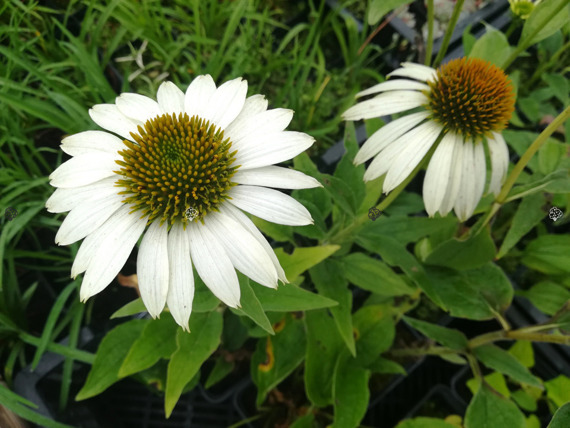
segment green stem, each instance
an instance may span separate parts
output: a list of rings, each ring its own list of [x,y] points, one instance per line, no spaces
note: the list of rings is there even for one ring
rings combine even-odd
[[[531,87],[539,80],[546,70],[553,66],[551,65],[559,64],[559,57],[570,49],[570,41],[567,41],[561,48],[556,51],[548,61],[542,64],[538,67],[528,83],[528,86]]]
[[[526,331],[523,328],[518,330],[510,331],[501,331],[493,332],[481,335],[474,338],[469,341],[468,346],[469,349],[473,349],[486,344],[498,341],[511,340],[524,340],[528,341],[561,344],[567,345],[570,344],[570,336],[548,334],[546,333],[538,333]]]
[[[460,14],[462,8],[465,0],[457,0],[448,26],[444,35],[444,37],[438,53],[435,60],[432,67],[437,68],[445,55]]]
[[[424,64],[427,66],[430,66],[432,57],[433,47],[433,42],[434,36],[433,38],[434,16],[434,0],[428,0],[427,6],[428,22],[428,34],[425,58]]]
[[[528,35],[524,40],[520,40],[516,48],[502,65],[501,68],[503,68],[505,71],[517,57],[531,45],[534,38],[564,7],[567,7],[568,3],[563,1],[558,8],[552,10],[550,14],[543,19],[533,32]]]
[[[459,351],[450,348],[438,346],[429,346],[431,347],[419,348],[409,348],[393,349],[388,352],[393,357],[418,357],[426,355],[434,355],[457,354]]]
[[[79,361],[89,364],[93,364],[95,357],[92,353],[87,352],[76,349],[68,346],[62,345],[55,343],[49,343],[46,348],[47,350],[73,359]],[[37,347],[40,343],[41,339],[32,335],[25,333],[20,333],[19,338],[24,342]]]
[[[483,219],[473,226],[469,232],[471,236],[475,235],[487,225],[491,219],[498,211],[507,199],[508,195],[519,176],[527,165],[534,155],[554,132],[560,126],[570,117],[570,105],[554,119],[535,140],[519,160],[509,175],[502,187],[501,191],[488,211]]]

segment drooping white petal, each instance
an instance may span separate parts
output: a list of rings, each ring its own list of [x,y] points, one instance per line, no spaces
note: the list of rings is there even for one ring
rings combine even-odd
[[[240,210],[228,203],[226,203],[219,207],[221,213],[234,219],[251,233],[251,234],[262,246],[270,258],[277,272],[279,278],[283,283],[288,283],[285,273],[280,264],[272,248],[266,239],[251,220]]]
[[[235,120],[226,128],[224,136],[229,138],[232,143],[232,149],[239,150],[242,146],[240,144],[242,139],[253,134],[260,136],[268,133],[272,133],[282,131],[289,125],[293,117],[293,110],[278,108],[255,114],[241,120],[239,118]]]
[[[423,183],[423,198],[426,211],[431,218],[439,209],[449,187],[450,183],[452,167],[453,153],[455,148],[456,138],[454,133],[446,133],[442,139],[429,162]]]
[[[55,191],[46,202],[46,207],[49,213],[59,213],[69,211],[76,207],[84,201],[94,198],[102,191],[109,188],[114,188],[116,194],[121,190],[114,185],[118,177],[115,175],[85,186],[70,188],[57,188]]]
[[[383,191],[386,193],[392,190],[405,180],[423,159],[438,137],[442,130],[441,125],[429,121],[422,125],[407,133],[403,138],[408,138],[414,142],[411,144],[406,144],[402,149],[400,154],[395,159],[393,164],[388,171],[383,186]],[[413,132],[420,127],[426,128],[421,132]]]
[[[190,249],[192,260],[200,277],[213,294],[230,307],[239,307],[240,299],[240,288],[238,279],[234,267],[224,249],[218,241],[207,228],[199,224],[192,222],[187,226],[186,231],[189,237]]]
[[[402,68],[397,69],[389,74],[388,73],[387,77],[396,76],[406,77],[426,82],[433,79],[437,76],[437,71],[431,68],[424,65],[406,62],[402,64]]]
[[[484,147],[482,141],[471,141],[474,146],[474,174],[473,179],[475,183],[475,196],[476,200],[474,209],[481,198],[484,191],[486,179],[486,167]]]
[[[120,112],[125,116],[143,123],[147,122],[149,119],[157,117],[163,113],[158,103],[148,97],[134,93],[123,93],[118,97],[116,99],[116,105]]]
[[[489,186],[489,191],[496,195],[500,193],[501,186],[505,179],[508,170],[509,156],[507,144],[500,133],[493,133],[493,138],[487,138],[487,144],[489,149],[491,164],[491,178]]]
[[[358,103],[343,113],[341,117],[345,120],[356,120],[373,118],[401,112],[415,108],[427,103],[428,99],[423,93],[414,91],[404,90],[400,91],[392,91],[381,94],[369,100]]]
[[[169,264],[167,242],[167,231],[168,229],[166,224],[160,225],[160,221],[154,221],[149,227],[144,235],[138,252],[137,261],[137,267],[138,285],[142,300],[150,315],[154,318],[158,317],[162,311],[165,305],[169,286]]]
[[[175,223],[172,227],[168,237],[169,282],[167,300],[168,307],[175,321],[184,329],[188,331],[188,324],[191,313],[195,287],[194,282],[189,239],[188,234],[184,231],[181,223]]]
[[[117,194],[117,189],[110,187],[100,191],[96,198],[85,201],[78,206],[72,209],[63,222],[56,235],[55,240],[56,244],[61,245],[69,245],[83,238],[98,228],[114,213],[122,206],[124,197]]]
[[[268,102],[264,95],[257,94],[246,98],[243,106],[241,111],[231,124],[226,128],[226,132],[233,127],[234,124],[238,124],[247,119],[262,112],[266,111],[268,106]]]
[[[258,283],[271,288],[277,288],[278,275],[270,258],[264,249],[252,235],[236,221],[230,217],[219,213],[213,212],[204,217],[205,225],[214,236],[218,239],[235,268]]]
[[[390,144],[398,138],[413,128],[430,115],[427,111],[422,111],[416,113],[410,114],[395,120],[387,124],[371,135],[369,139],[365,142],[355,156],[354,163],[356,165],[362,164],[379,153]]]
[[[108,177],[116,175],[113,171],[120,168],[115,162],[115,156],[103,152],[80,155],[73,157],[59,166],[55,171],[50,174],[50,184],[54,187],[61,187],[68,188],[84,186]]]
[[[90,241],[87,249],[95,253],[82,255],[77,267],[75,263],[80,255],[81,250],[91,235],[86,239],[76,257],[72,274],[81,270],[81,265],[87,259],[89,263],[80,290],[80,297],[82,302],[103,290],[116,276],[126,261],[137,241],[144,230],[148,217],[143,218],[137,213],[129,214],[132,207],[124,204],[97,232],[98,243]]]
[[[474,146],[472,141],[468,140],[463,144],[462,165],[462,174],[458,193],[454,208],[454,210],[458,218],[462,221],[467,220],[472,214],[476,206],[479,199],[476,195],[476,186],[474,174],[475,163],[474,154]]]
[[[236,183],[241,184],[288,189],[302,189],[313,188],[322,186],[316,179],[293,169],[274,166],[266,166],[266,167],[244,170],[239,169],[234,175],[231,180]]]
[[[202,75],[196,77],[191,83],[188,88],[185,95],[184,108],[190,119],[194,114],[202,117],[209,102],[212,96],[216,90],[216,86],[211,76],[209,75]]]
[[[455,136],[455,141],[453,155],[451,163],[450,178],[444,197],[439,207],[439,211],[442,216],[446,216],[453,208],[456,202],[461,183],[463,173],[462,169],[463,165],[463,152],[464,148],[463,137],[453,133],[448,134]]]
[[[103,152],[111,155],[121,160],[121,155],[117,155],[118,151],[126,149],[126,147],[121,139],[107,132],[90,130],[69,136],[63,139],[60,148],[66,153],[72,156],[77,156],[86,154]]]
[[[173,82],[167,81],[162,83],[158,89],[157,94],[157,101],[160,107],[164,113],[173,114],[177,115],[184,112],[184,94]]]
[[[369,88],[356,94],[356,98],[377,93],[386,91],[401,90],[416,90],[420,91],[425,90],[429,90],[429,86],[423,83],[418,82],[404,79],[396,79],[392,80],[388,80],[384,82],[380,83]]]
[[[232,199],[228,201],[239,208],[265,220],[276,223],[286,225],[304,225],[313,224],[313,220],[308,210],[301,204],[291,197],[276,190],[263,187],[242,185],[239,185],[232,188],[228,194]]]
[[[204,118],[208,119],[221,128],[224,129],[235,119],[242,109],[244,104],[247,92],[247,81],[238,78],[226,82],[216,89],[204,113]]]
[[[94,122],[103,128],[124,138],[132,141],[131,133],[138,133],[137,127],[143,125],[143,122],[133,119],[131,119],[122,114],[116,105],[112,104],[100,104],[94,106],[89,111],[90,116]]]
[[[255,134],[243,138],[240,142],[241,147],[236,154],[235,163],[240,166],[242,170],[262,167],[282,162],[290,159],[309,148],[315,142],[314,138],[304,133],[291,131],[284,131],[262,135],[262,136]]]

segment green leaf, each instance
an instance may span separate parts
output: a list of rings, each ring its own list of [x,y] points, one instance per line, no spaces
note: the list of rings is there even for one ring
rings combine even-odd
[[[361,201],[357,201],[352,189],[346,182],[334,176],[323,174],[323,178],[325,185],[325,189],[330,195],[332,199],[341,210],[350,217],[354,216]]]
[[[269,312],[284,312],[305,311],[332,307],[338,304],[336,301],[321,295],[310,292],[295,285],[291,284],[280,285],[276,290],[253,283],[255,293],[264,311]]]
[[[355,428],[359,425],[366,412],[370,395],[368,386],[368,382],[370,375],[370,371],[356,365],[346,351],[339,356],[338,361],[335,367],[333,385],[334,419],[333,428]]]
[[[366,190],[365,183],[363,179],[365,169],[364,165],[355,166],[353,163],[354,158],[359,148],[356,138],[356,134],[353,122],[346,122],[345,126],[344,141],[345,153],[335,169],[334,176],[342,181],[348,186],[354,197],[354,212],[360,206],[364,199]]]
[[[291,428],[314,428],[315,426],[314,421],[315,423],[315,417],[313,413],[309,413],[303,416],[302,416],[296,420],[294,422],[290,427]]]
[[[546,175],[555,171],[560,164],[566,153],[568,145],[557,142],[558,141],[549,140],[538,150],[538,171],[542,174]]]
[[[292,254],[287,254],[280,248],[275,249],[275,253],[285,273],[288,280],[292,282],[301,274],[312,267],[318,264],[340,249],[340,245],[323,245],[325,246],[307,247],[299,247],[294,250]]]
[[[568,92],[569,94],[568,80],[561,75],[557,74],[549,73],[542,73],[541,77],[549,86],[553,91],[554,95],[565,105],[569,104],[569,99]]]
[[[353,333],[352,318],[351,314],[352,310],[352,294],[348,287],[342,267],[338,262],[328,260],[310,269],[310,275],[312,280],[320,294],[331,298],[338,302],[338,306],[333,307],[329,310],[333,316],[335,324],[341,337],[352,355],[356,355],[355,343]]]
[[[566,428],[570,426],[570,403],[566,403],[566,404],[559,408],[554,415],[550,423],[547,428]]]
[[[531,341],[521,340],[517,340],[511,347],[508,352],[516,358],[524,367],[528,368],[532,368],[535,363],[534,356],[534,352]]]
[[[532,230],[537,224],[543,220],[546,214],[542,207],[544,205],[545,197],[543,193],[535,193],[523,198],[512,220],[511,225],[505,237],[496,258],[499,259],[509,252],[523,236]]]
[[[492,388],[496,391],[503,396],[508,398],[511,394],[509,388],[508,390],[507,382],[504,375],[498,372],[492,372],[491,374],[484,376],[484,380],[488,386]],[[479,390],[481,386],[481,382],[477,378],[472,378],[466,382],[467,387],[469,388],[474,396]]]
[[[391,346],[394,340],[395,334],[395,323],[392,316],[391,307],[382,305],[369,305],[361,308],[353,315],[353,324],[356,337],[356,356],[354,359],[354,363],[366,368],[383,352],[387,351]]]
[[[488,229],[483,229],[480,233],[463,241],[453,238],[443,243],[434,249],[427,257],[425,262],[427,264],[447,267],[458,270],[464,270],[473,269],[484,265],[494,258],[496,251],[495,246]]]
[[[452,425],[440,419],[431,418],[427,417],[419,417],[417,418],[411,419],[403,421],[396,426],[396,428],[458,428],[454,425]]]
[[[351,253],[342,259],[346,276],[349,281],[363,289],[384,296],[396,296],[413,294],[415,290],[396,274],[384,263],[378,260],[372,258],[362,253]]]
[[[257,398],[256,402],[258,407],[262,404],[268,392],[276,386],[292,372],[304,359],[306,348],[306,338],[303,322],[288,314],[282,322],[282,329],[276,332],[276,336],[269,336],[258,341],[256,349],[251,359],[251,371],[252,379],[258,389]]]
[[[192,304],[192,313],[199,313],[210,312],[216,309],[220,302],[218,298],[213,295],[213,294],[205,284],[194,269],[193,272],[194,283],[195,287],[194,296]]]
[[[467,347],[467,339],[463,333],[457,330],[444,327],[423,321],[404,316],[403,320],[408,324],[429,338],[438,342],[447,347],[454,349],[462,349]]]
[[[553,402],[555,406],[560,407],[566,403],[570,402],[570,378],[564,375],[560,375],[553,379],[543,382],[546,388],[547,394],[547,398]]]
[[[167,313],[163,313],[161,319],[158,319],[149,321],[138,338],[133,344],[123,362],[119,370],[119,377],[122,378],[141,371],[151,367],[161,359],[170,357],[176,349],[176,337],[178,326],[174,321],[171,315]]]
[[[536,412],[537,408],[537,402],[535,398],[522,389],[512,392],[511,397],[515,402],[518,406],[524,410],[531,412]]]
[[[530,16],[525,22],[520,40],[525,41],[525,45],[529,46],[549,37],[556,32],[570,20],[569,8],[567,0],[550,0],[539,3],[533,10]],[[529,37],[538,30],[538,32],[531,38]]]
[[[426,269],[427,274],[435,288],[437,294],[452,316],[477,320],[492,319],[495,313],[505,310],[510,306],[514,292],[511,284],[502,270],[492,263],[488,264],[480,268],[459,272],[444,268],[431,267]]]
[[[219,382],[232,372],[235,366],[235,364],[226,360],[225,356],[219,356],[216,360],[211,372],[210,372],[206,381],[205,388],[207,389]]]
[[[413,0],[373,0],[370,2],[370,6],[368,10],[368,24],[372,26],[377,24],[385,15],[399,7],[409,3]]]
[[[475,355],[483,364],[489,368],[500,372],[521,383],[523,383],[537,387],[542,388],[542,383],[540,379],[530,373],[528,369],[521,364],[517,359],[506,351],[494,345],[489,344],[477,347],[473,351]]]
[[[192,379],[199,370],[204,361],[216,350],[219,344],[222,331],[222,316],[218,311],[213,311],[205,314],[197,313],[192,313],[189,326],[191,334],[181,329],[177,330],[177,350],[173,353],[168,365],[167,374],[167,381],[165,391],[165,413],[167,418],[169,417],[185,387]]]
[[[344,349],[343,340],[337,332],[330,327],[332,320],[331,316],[324,310],[312,311],[305,314],[305,324],[307,331],[307,344],[304,375],[305,383],[305,388],[307,396],[313,405],[320,407],[325,407],[332,404],[332,391],[333,373],[340,351]]]
[[[251,219],[255,226],[259,229],[265,234],[273,239],[278,242],[293,242],[293,230],[291,226],[283,225],[267,221],[258,217],[251,216]]]
[[[515,404],[491,391],[487,386],[483,385],[474,397],[468,407],[465,417],[465,428],[483,428],[496,427],[525,428],[525,419],[523,414]]]
[[[247,316],[263,329],[270,334],[275,334],[260,302],[254,293],[249,283],[249,278],[242,274],[238,274],[239,284],[240,284],[241,296],[240,300],[241,308],[237,309],[232,309],[232,311],[240,315]]]
[[[140,336],[144,327],[150,322],[147,320],[132,320],[116,327],[105,335],[98,348],[93,365],[90,371],[85,384],[78,393],[76,397],[77,402],[94,396],[102,392],[120,379],[119,374],[119,370],[123,363],[131,347]]]
[[[402,244],[406,244],[411,242],[415,242],[424,237],[440,231],[442,229],[456,226],[456,219],[450,216],[443,218],[413,217],[394,216],[390,217],[382,216],[374,221],[370,221],[366,223],[357,236],[368,241],[380,240],[385,236],[389,236]]]
[[[557,284],[551,281],[543,281],[536,284],[527,291],[518,291],[518,293],[528,299],[539,309],[543,312],[549,315],[553,315],[565,305],[568,300],[570,300],[570,291],[564,287]]]
[[[399,374],[406,375],[406,370],[400,364],[382,357],[377,357],[372,363],[367,366],[371,371],[375,373],[386,374]]]
[[[522,263],[531,268],[547,274],[566,274],[570,273],[570,235],[543,235],[532,241],[526,248],[522,259]]]
[[[491,27],[487,27],[486,33],[475,42],[469,54],[469,57],[474,58],[479,58],[492,63],[500,67],[504,61],[511,53],[512,49],[505,34]]]
[[[112,314],[109,319],[111,319],[129,316],[144,312],[148,312],[141,298],[137,298],[123,306]]]

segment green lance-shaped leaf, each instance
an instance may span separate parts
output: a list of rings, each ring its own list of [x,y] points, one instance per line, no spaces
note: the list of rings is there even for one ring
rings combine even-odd
[[[492,63],[500,67],[505,59],[509,56],[513,48],[509,44],[506,36],[501,32],[492,28],[488,27],[486,33],[475,42],[468,57],[479,58]]]
[[[332,307],[338,305],[336,301],[322,295],[311,292],[292,284],[279,285],[276,290],[268,288],[252,282],[254,291],[264,311],[269,312],[284,312],[305,311]]]
[[[467,345],[467,339],[463,333],[458,330],[448,328],[423,321],[407,317],[403,317],[403,320],[408,324],[426,336],[435,341],[440,343],[445,346],[454,349],[464,349]]]
[[[393,342],[395,335],[395,324],[392,314],[391,307],[384,305],[370,305],[360,308],[353,316],[353,324],[356,337],[356,356],[354,360],[356,364],[366,368],[373,363],[379,355],[389,349]]]
[[[542,388],[542,383],[540,379],[530,373],[530,371],[525,367],[512,355],[508,352],[494,345],[489,344],[477,347],[473,351],[475,355],[485,366],[509,376],[516,381],[537,387]]]
[[[215,351],[219,344],[222,331],[222,315],[216,311],[204,314],[194,313],[191,316],[189,326],[191,333],[186,332],[180,328],[177,332],[177,350],[173,353],[168,365],[167,374],[167,381],[165,391],[165,415],[169,417],[185,387],[192,379],[198,371],[205,360]]]
[[[520,40],[525,41],[527,46],[537,43],[553,34],[570,21],[570,5],[567,0],[549,0],[538,4],[534,9],[530,16],[525,22]]]
[[[247,316],[263,329],[269,333],[274,334],[271,324],[265,313],[261,304],[251,288],[248,278],[242,274],[238,274],[241,293],[240,303],[242,308],[236,309],[232,309],[233,312],[238,314]]]
[[[509,400],[500,396],[495,392],[490,390],[487,386],[482,385],[479,389],[469,405],[465,417],[465,428],[483,428],[496,427],[525,428],[525,418],[523,414],[515,404]]]
[[[550,423],[547,428],[566,428],[570,426],[570,403],[566,403],[566,404],[559,408],[554,415]]]
[[[531,268],[547,274],[566,274],[570,273],[570,235],[542,235],[529,243],[524,252],[522,263]]]
[[[452,425],[442,420],[428,417],[419,417],[412,419],[406,420],[397,425],[396,428],[457,428],[456,425]]]
[[[77,394],[76,400],[81,400],[92,397],[102,392],[120,379],[119,375],[119,371],[131,347],[140,336],[144,328],[150,321],[146,320],[132,320],[116,327],[105,335],[98,348],[93,365],[90,371],[85,384]]]
[[[366,412],[370,395],[368,386],[368,382],[370,375],[370,370],[363,368],[354,362],[354,358],[349,355],[348,351],[344,350],[340,355],[334,370],[333,389],[334,417],[333,428],[351,428],[359,426],[360,422],[363,418]]]
[[[570,299],[570,291],[564,287],[552,281],[541,281],[533,286],[528,290],[524,291],[522,290],[516,293],[528,298],[539,310],[549,315],[553,315],[559,311]]]
[[[292,254],[287,254],[280,248],[275,250],[275,254],[279,260],[288,280],[292,282],[300,275],[304,272],[327,258],[341,248],[337,245],[323,245],[325,246],[307,247],[296,248]]]
[[[411,2],[411,0],[371,0],[370,5],[367,16],[368,24],[372,26],[377,24],[385,15],[403,5],[407,4]]]

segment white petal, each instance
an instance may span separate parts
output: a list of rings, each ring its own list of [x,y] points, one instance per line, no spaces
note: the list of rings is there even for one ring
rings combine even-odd
[[[455,134],[451,133],[446,133],[436,149],[430,161],[424,178],[423,187],[423,198],[426,211],[430,217],[438,211],[445,196],[446,192],[450,185],[452,166],[453,155],[456,139]]]
[[[388,171],[383,186],[384,193],[386,193],[392,190],[405,180],[423,159],[438,137],[442,129],[440,125],[430,121],[407,133],[403,138],[410,139],[414,143],[405,145],[401,150],[400,154],[395,159],[393,164]],[[421,126],[426,129],[420,131]]]
[[[387,77],[396,76],[407,77],[426,82],[434,79],[438,75],[436,70],[421,64],[410,63],[406,63],[402,63],[403,68],[400,68],[387,75]]]
[[[235,268],[258,283],[271,288],[277,288],[278,277],[274,265],[265,250],[251,234],[236,221],[230,217],[220,213],[212,212],[204,218],[205,226],[219,240]]]
[[[50,184],[55,187],[62,187],[67,188],[84,186],[108,177],[116,175],[113,171],[120,168],[115,162],[115,156],[105,153],[92,153],[73,157],[65,162],[49,175]]]
[[[342,118],[345,120],[356,120],[373,118],[401,112],[415,108],[427,103],[428,99],[423,93],[412,91],[393,91],[381,94],[372,99],[361,102],[353,106],[343,113]]]
[[[268,102],[264,95],[257,94],[246,98],[246,99],[241,111],[231,124],[226,128],[226,132],[235,124],[239,123],[253,116],[266,111],[268,106]]]
[[[177,115],[180,113],[184,112],[184,94],[174,83],[167,81],[161,84],[158,90],[157,95],[157,100],[160,107],[164,113],[174,114]]]
[[[288,189],[302,189],[319,187],[323,187],[316,179],[293,169],[274,166],[267,166],[254,169],[244,170],[239,169],[232,178],[231,181],[235,183],[242,184],[269,187]]]
[[[80,297],[82,302],[103,290],[116,276],[120,271],[145,228],[147,217],[141,219],[138,213],[129,214],[132,207],[125,205],[107,221],[97,232],[98,243],[94,243],[90,241],[87,250],[93,251],[96,246],[94,253],[82,256],[82,264],[87,258],[89,262],[80,290]],[[91,235],[83,243],[81,250]],[[80,265],[75,271],[80,270]],[[72,275],[74,270],[72,267]]]
[[[188,225],[186,231],[189,237],[191,257],[198,274],[203,281],[216,297],[230,307],[239,307],[240,297],[240,288],[238,279],[234,267],[222,246],[206,227],[194,222]]]
[[[289,125],[293,117],[293,110],[278,108],[255,114],[241,120],[239,118],[233,121],[225,130],[224,136],[229,138],[232,143],[232,149],[241,149],[240,143],[242,139],[252,134],[260,135],[268,133],[272,133],[282,131]]]
[[[147,122],[149,119],[157,117],[163,113],[157,102],[143,95],[132,93],[123,93],[118,97],[116,99],[116,105],[120,112],[125,116],[143,123]]]
[[[189,238],[181,223],[175,223],[171,229],[168,239],[169,281],[167,300],[168,307],[173,317],[178,324],[188,331],[188,324],[191,313],[195,287],[194,282],[190,248]]]
[[[59,213],[69,211],[84,201],[94,198],[103,190],[113,187],[118,177],[115,175],[85,186],[70,188],[57,188],[55,191],[46,202],[46,207],[49,213]],[[121,189],[115,187],[117,194]]]
[[[448,134],[455,136],[455,141],[450,173],[450,180],[439,209],[440,215],[445,216],[449,213],[456,203],[457,197],[461,183],[462,176],[463,158],[464,145],[462,136],[452,133]]]
[[[484,147],[482,141],[478,141],[476,142],[472,141],[472,144],[474,144],[474,174],[473,179],[475,183],[475,195],[476,201],[475,205],[477,205],[483,193],[485,187],[486,177],[486,169],[485,154]]]
[[[93,121],[104,129],[112,132],[126,139],[132,140],[131,133],[138,133],[137,127],[143,125],[143,122],[128,118],[121,113],[116,105],[112,104],[98,104],[88,111]]]
[[[160,221],[154,221],[149,227],[144,235],[138,252],[137,261],[137,267],[138,285],[142,300],[150,315],[154,318],[158,317],[162,311],[165,305],[169,286],[169,264],[167,244],[167,232],[168,228],[166,224],[160,225]]]
[[[72,156],[77,156],[85,154],[96,153],[103,152],[115,156],[117,160],[123,157],[117,154],[120,151],[126,149],[126,147],[121,139],[107,132],[101,131],[92,131],[83,132],[66,137],[62,140],[61,149],[66,153]]]
[[[251,169],[276,164],[291,159],[307,149],[315,142],[314,138],[304,133],[291,131],[283,131],[262,135],[254,134],[242,139],[235,160],[236,165],[241,165],[241,169]]]
[[[212,96],[216,90],[216,86],[211,76],[209,75],[202,75],[196,77],[188,87],[185,95],[184,108],[189,117],[196,115],[203,117],[203,114],[209,103]]]
[[[251,234],[262,246],[270,258],[277,272],[279,278],[283,283],[288,283],[285,273],[280,264],[275,254],[273,249],[270,245],[267,240],[254,224],[242,211],[230,204],[226,203],[219,207],[221,213],[234,219],[251,233]]]
[[[204,114],[206,119],[210,120],[220,128],[225,129],[238,115],[244,105],[247,92],[247,81],[239,78],[226,82],[216,89],[210,100],[209,104]]]
[[[365,142],[357,153],[354,160],[354,165],[360,165],[376,155],[399,137],[407,132],[429,116],[428,111],[422,111],[416,113],[410,114],[395,120],[387,124],[371,135],[369,139]]]
[[[472,141],[468,140],[463,145],[462,168],[460,186],[454,208],[454,210],[457,216],[461,221],[465,221],[470,217],[474,210],[478,201],[475,191],[476,191],[476,186],[474,174],[475,161],[474,158],[474,149]]]
[[[500,193],[501,186],[505,179],[508,169],[509,155],[507,146],[501,134],[493,133],[493,138],[487,138],[487,142],[489,150],[491,162],[491,178],[489,186],[489,191],[496,195]]]
[[[83,238],[98,228],[114,213],[122,206],[124,197],[117,194],[117,189],[110,187],[101,191],[99,195],[95,198],[84,202],[72,209],[63,222],[55,237],[56,244],[61,245],[69,245]]]
[[[380,83],[369,88],[356,94],[356,98],[380,92],[398,90],[416,90],[420,91],[425,90],[430,90],[429,86],[423,83],[408,80],[404,79],[397,79],[393,80],[390,80]]]
[[[312,217],[306,208],[296,200],[291,197],[273,189],[263,187],[242,185],[238,185],[230,190],[228,194],[232,198],[228,201],[239,208],[265,220],[276,223],[286,225],[304,225],[313,224]]]

